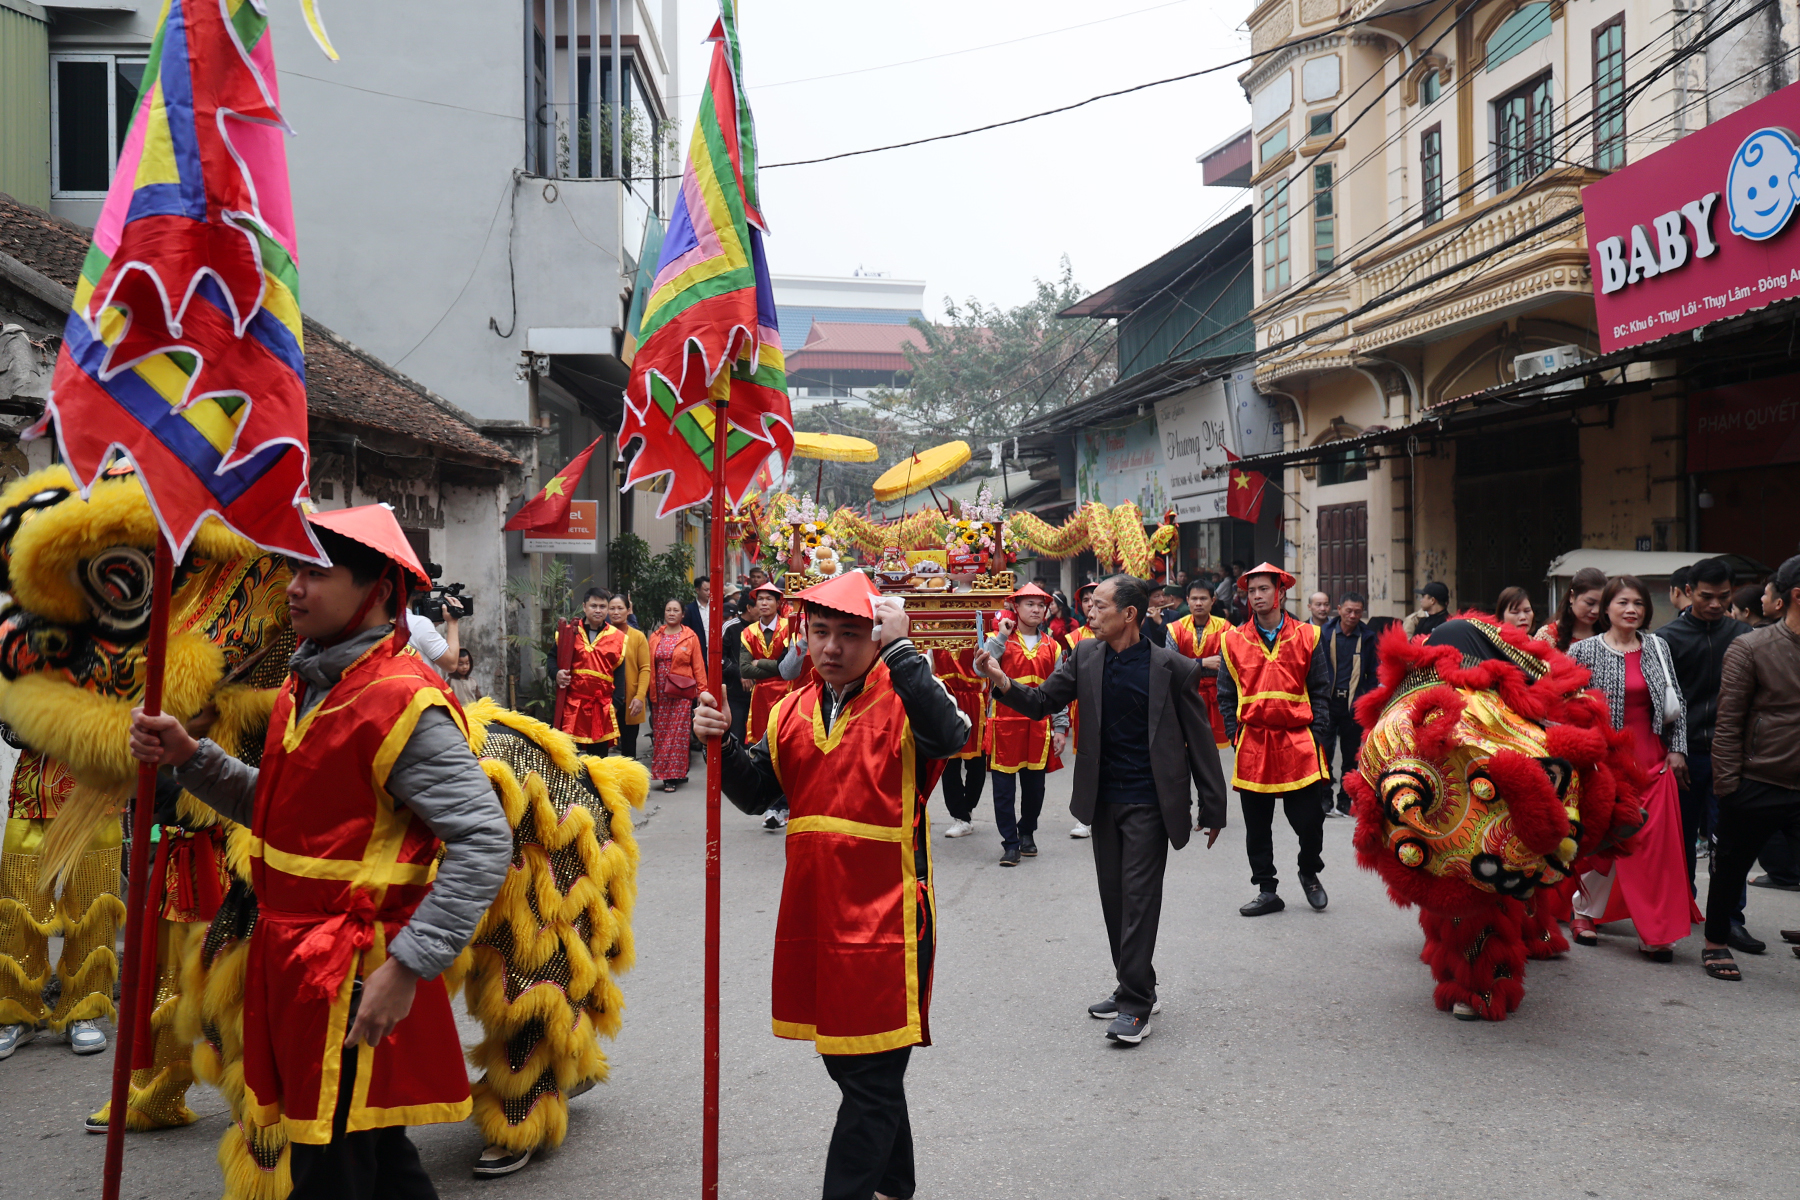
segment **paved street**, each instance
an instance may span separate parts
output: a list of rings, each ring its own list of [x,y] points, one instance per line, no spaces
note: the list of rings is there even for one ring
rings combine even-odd
[[[1788,1195],[1800,1170],[1800,1047],[1793,1036],[1800,964],[1781,947],[1748,963],[1746,984],[1711,983],[1698,971],[1698,937],[1681,944],[1674,967],[1640,961],[1626,932],[1560,962],[1531,965],[1524,1008],[1502,1025],[1459,1023],[1433,1009],[1416,927],[1351,860],[1348,820],[1327,823],[1329,911],[1312,914],[1289,881],[1289,911],[1251,922],[1233,911],[1250,895],[1238,820],[1210,853],[1195,845],[1172,857],[1158,957],[1165,1010],[1141,1048],[1113,1047],[1082,1010],[1110,985],[1087,845],[1067,839],[1068,771],[1053,777],[1039,859],[1001,870],[991,818],[969,839],[934,842],[942,932],[932,1048],[915,1053],[908,1078],[923,1197],[1427,1197],[1493,1195],[1626,1198]],[[702,796],[693,785],[672,797],[654,792],[638,833],[645,857],[637,919],[639,967],[624,981],[629,1009],[607,1084],[574,1103],[568,1143],[508,1182],[476,1183],[465,1172],[480,1143],[471,1125],[420,1130],[415,1136],[445,1196],[692,1197],[698,1190]],[[783,857],[782,839],[727,809],[725,845],[723,1195],[799,1199],[816,1195],[836,1094],[809,1048],[768,1036],[767,971]],[[7,1197],[97,1196],[103,1140],[80,1133],[78,1121],[102,1099],[111,1055],[80,1061],[46,1038],[0,1065],[0,1169]],[[176,1199],[218,1195],[214,1148],[225,1118],[217,1095],[196,1090],[197,1128],[131,1138],[125,1195]],[[1751,927],[1763,936],[1800,924],[1800,895],[1751,889]]]

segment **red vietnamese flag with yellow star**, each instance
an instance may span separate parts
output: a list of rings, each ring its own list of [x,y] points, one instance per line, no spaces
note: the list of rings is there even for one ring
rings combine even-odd
[[[566,526],[573,495],[586,469],[591,456],[601,439],[596,439],[559,472],[549,480],[535,497],[523,505],[513,517],[503,526],[503,530],[525,530],[560,529]]]
[[[1267,478],[1258,472],[1241,470],[1233,465],[1228,474],[1227,516],[1255,523],[1259,519]],[[1226,449],[1225,453],[1229,463],[1239,462],[1239,456]]]

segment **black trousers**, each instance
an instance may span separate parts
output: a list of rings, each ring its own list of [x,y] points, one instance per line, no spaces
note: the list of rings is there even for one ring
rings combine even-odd
[[[1800,792],[1745,779],[1733,796],[1720,797],[1715,852],[1706,905],[1705,938],[1715,944],[1726,944],[1751,866],[1772,835],[1785,832],[1790,838],[1800,838]]]
[[[1330,800],[1330,781],[1318,781],[1299,790],[1285,793],[1264,793],[1240,791],[1241,807],[1245,822],[1247,855],[1252,869],[1252,882],[1262,891],[1277,891],[1272,829],[1275,808],[1278,800],[1300,844],[1297,865],[1299,873],[1316,875],[1323,869],[1322,848],[1325,804]]]
[[[437,1193],[402,1125],[356,1132],[345,1132],[353,1090],[358,1049],[348,1047],[343,1053],[338,1102],[333,1120],[331,1142],[324,1145],[291,1143],[290,1166],[293,1184],[290,1200],[435,1200]]]
[[[622,718],[619,727],[619,738],[614,744],[614,752],[628,758],[635,759],[637,750],[638,735],[642,724],[632,725],[624,724]]]
[[[946,760],[942,783],[945,805],[953,819],[969,822],[980,800],[987,773],[987,759],[979,756],[963,759],[954,758]]]
[[[994,809],[996,823],[1005,850],[1017,849],[1025,839],[1033,840],[1043,805],[1046,771],[1023,769],[1015,773],[991,771]],[[1015,811],[1015,795],[1021,800]]]
[[[734,688],[728,685],[726,691],[731,713],[731,731],[742,744],[747,732],[747,722],[750,705],[750,700],[747,692],[740,688]]]
[[[913,1142],[903,1082],[912,1047],[908,1047],[866,1055],[821,1055],[827,1072],[840,1088],[842,1098],[827,1155],[822,1194],[823,1200],[870,1200],[875,1192],[905,1200],[915,1192]]]
[[[1343,783],[1344,776],[1354,770],[1364,732],[1354,717],[1350,698],[1334,697],[1329,701],[1331,724],[1322,750],[1329,767],[1335,755],[1338,760],[1336,771],[1338,782],[1336,806],[1339,811],[1348,813],[1352,803]],[[1331,794],[1328,786],[1322,797],[1322,807],[1328,811],[1331,806]]]
[[[1100,899],[1117,980],[1116,997],[1120,1012],[1147,1019],[1156,999],[1156,976],[1153,959],[1159,924],[1169,843],[1160,807],[1152,804],[1096,804],[1091,837]]]

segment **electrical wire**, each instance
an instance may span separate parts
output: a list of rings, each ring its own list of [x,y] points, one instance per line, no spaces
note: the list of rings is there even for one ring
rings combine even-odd
[[[460,301],[474,278],[489,242],[501,208],[514,183],[510,172],[506,185],[498,199],[481,247],[476,256],[466,279],[456,295],[440,316],[417,342],[403,355],[393,361],[392,365],[396,369],[429,339]]]

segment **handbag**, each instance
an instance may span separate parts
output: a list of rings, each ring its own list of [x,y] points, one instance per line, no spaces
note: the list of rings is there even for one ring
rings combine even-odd
[[[662,694],[665,698],[691,701],[697,699],[700,693],[700,684],[691,676],[670,671],[665,676]]]

